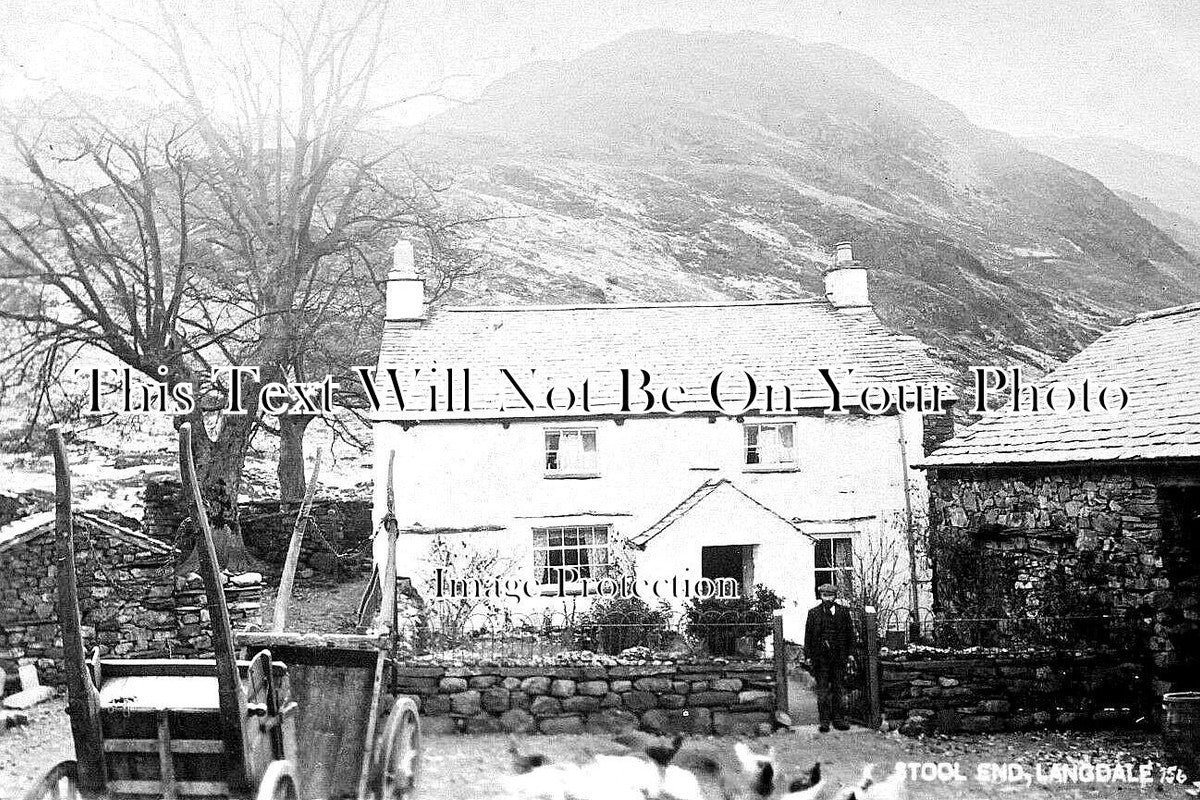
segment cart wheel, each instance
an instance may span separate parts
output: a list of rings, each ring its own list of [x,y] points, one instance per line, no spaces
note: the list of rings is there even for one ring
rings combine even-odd
[[[73,760],[67,760],[61,762],[52,768],[33,786],[24,795],[22,800],[77,800],[84,797],[78,786],[77,762]]]
[[[400,698],[395,704],[389,716],[385,730],[376,747],[377,796],[382,800],[400,800],[411,796],[419,773],[420,761],[420,724],[415,703],[410,698]]]
[[[285,760],[277,760],[270,763],[264,773],[254,800],[298,800],[299,796],[296,780],[294,767],[291,761]]]

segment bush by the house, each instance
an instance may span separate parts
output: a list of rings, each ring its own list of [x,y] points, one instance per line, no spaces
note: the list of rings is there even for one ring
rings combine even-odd
[[[663,645],[670,616],[670,609],[665,603],[653,608],[637,597],[628,597],[596,602],[580,619],[579,630],[581,645],[596,652],[616,655],[629,648],[642,647],[654,649]]]
[[[692,599],[686,606],[686,628],[689,636],[701,643],[711,655],[749,655],[761,648],[764,640],[771,634],[773,613],[784,605],[782,598],[772,590],[762,585],[756,585],[752,597]]]

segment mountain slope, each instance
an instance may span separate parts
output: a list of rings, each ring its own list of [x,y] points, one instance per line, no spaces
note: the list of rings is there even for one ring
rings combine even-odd
[[[1056,137],[1025,137],[1021,140],[1030,148],[1094,175],[1114,189],[1144,198],[1163,210],[1200,224],[1200,164],[1186,157],[1149,150],[1124,140],[1110,137],[1091,136],[1074,138]]]
[[[829,45],[811,45],[759,34],[678,34],[652,30],[624,37],[570,62],[534,65],[495,83],[481,101],[441,115],[415,131],[414,148],[459,176],[455,201],[511,216],[490,228],[490,247],[500,267],[487,281],[464,288],[473,299],[501,302],[787,296],[821,292],[820,269],[837,239],[853,238],[858,256],[870,266],[873,300],[886,323],[928,341],[953,368],[1012,359],[1039,366],[1067,357],[1124,314],[1200,299],[1198,261],[1094,177],[1027,150],[1012,137],[974,127],[959,111],[859,54]]]
[[[1128,202],[1139,215],[1152,223],[1195,256],[1200,257],[1200,217],[1189,217],[1161,207],[1146,197],[1118,189],[1115,193]],[[1186,280],[1188,275],[1181,276]]]

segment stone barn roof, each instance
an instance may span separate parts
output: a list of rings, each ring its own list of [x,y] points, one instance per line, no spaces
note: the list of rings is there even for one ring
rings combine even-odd
[[[999,413],[984,418],[947,441],[917,466],[943,468],[1109,462],[1127,463],[1200,459],[1200,303],[1138,315],[1111,330],[1039,382],[1043,387],[1055,382],[1077,387],[1087,378],[1096,391],[1105,384],[1118,384],[1130,392],[1126,409],[1113,413],[1077,410],[1058,413]]]
[[[47,534],[53,535],[55,528],[55,511],[46,511],[26,516],[0,528],[0,554]],[[138,531],[123,527],[101,517],[87,512],[75,511],[74,516],[76,527],[83,523],[122,541],[157,554],[170,554],[172,550],[170,546]]]
[[[427,400],[402,412],[395,403],[385,404],[376,419],[493,419],[502,403],[507,417],[555,416],[552,412],[530,412],[517,393],[499,376],[501,367],[526,377],[536,367],[539,387],[549,382],[579,381],[591,376],[591,410],[616,413],[619,408],[619,368],[648,370],[656,386],[682,386],[690,399],[677,404],[684,409],[711,409],[708,391],[714,375],[725,368],[747,369],[759,383],[791,387],[795,408],[826,408],[831,395],[817,369],[829,367],[847,398],[869,383],[944,382],[945,378],[918,339],[889,330],[870,309],[837,309],[821,299],[542,306],[442,308],[424,322],[387,322],[382,336],[379,368],[397,368],[402,379],[411,378],[414,369],[470,367],[472,413],[429,413]],[[740,385],[728,394],[728,403],[739,406],[746,393]],[[387,381],[379,376],[375,382],[382,390]]]

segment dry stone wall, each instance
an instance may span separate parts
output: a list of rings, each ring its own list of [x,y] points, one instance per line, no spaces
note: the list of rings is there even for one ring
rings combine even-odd
[[[197,575],[176,577],[172,552],[160,542],[85,514],[76,515],[76,565],[85,648],[99,647],[103,656],[128,658],[208,655],[212,652],[202,583]],[[61,683],[63,646],[57,617],[57,547],[52,518],[0,547],[0,670],[15,675],[18,664],[36,664],[43,684]],[[261,624],[261,577],[250,574],[226,579],[226,592],[234,628]]]
[[[1013,569],[1012,597],[1034,599],[1025,611],[1033,611],[1055,592],[1090,598],[1105,613],[1143,628],[1159,693],[1190,681],[1200,652],[1200,563],[1196,536],[1171,535],[1169,506],[1163,501],[1173,486],[1197,480],[1198,473],[1149,467],[1047,468],[1017,469],[938,470],[931,475],[930,541],[945,537],[976,543],[979,548],[1000,552]],[[955,599],[936,589],[944,614],[956,615]]]
[[[370,501],[350,499],[318,499],[313,502],[310,521],[302,546],[299,564],[301,578],[314,574],[332,575],[369,569],[371,564],[372,510]],[[281,567],[284,562],[300,503],[269,500],[253,500],[239,504],[239,522],[243,538],[250,553],[272,568]],[[147,534],[163,542],[174,543],[185,516],[178,481],[170,476],[158,476],[146,485],[143,529]]]
[[[881,699],[885,719],[898,726],[903,734],[914,735],[935,733],[1020,731],[1051,728],[1120,727],[1150,715],[1154,704],[1146,671],[1137,663],[1119,662],[1101,655],[1064,656],[1027,654],[1020,656],[920,656],[905,660],[881,659]]]
[[[427,729],[445,732],[511,732],[551,734],[593,732],[608,733],[637,728],[657,733],[732,734],[768,733],[774,728],[775,680],[770,662],[733,662],[724,664],[690,663],[512,667],[411,665],[398,667],[396,690],[417,698]]]
[[[54,500],[53,494],[39,490],[32,490],[18,493],[4,491],[0,491],[0,528],[30,514],[49,510],[53,508]]]
[[[369,569],[371,562],[372,510],[370,502],[363,500],[314,500],[311,510],[311,516],[301,548],[300,566],[327,575]],[[253,501],[241,504],[239,512],[243,537],[250,552],[270,565],[283,565],[300,504],[275,501]]]

